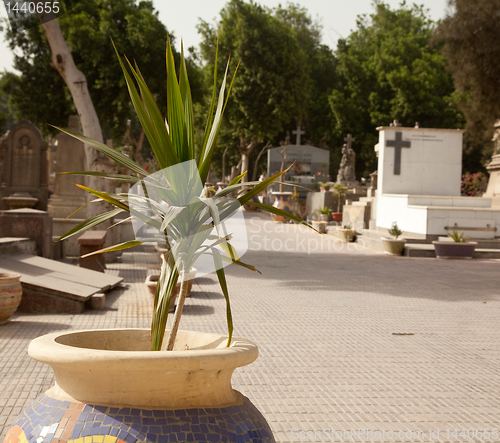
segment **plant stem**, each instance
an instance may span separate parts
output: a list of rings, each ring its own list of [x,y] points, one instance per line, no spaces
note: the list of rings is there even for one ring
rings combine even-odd
[[[167,346],[166,350],[169,351],[173,350],[174,345],[178,330],[179,325],[185,300],[188,292],[189,282],[184,280],[185,273],[183,272],[179,275],[181,275],[181,285],[179,293],[179,299],[176,308],[172,326],[169,333],[168,339]]]

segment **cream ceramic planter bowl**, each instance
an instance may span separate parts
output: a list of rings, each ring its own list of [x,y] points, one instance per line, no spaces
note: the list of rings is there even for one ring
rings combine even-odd
[[[340,239],[344,242],[352,242],[354,239],[355,235],[355,231],[352,229],[337,228],[337,232]]]
[[[381,239],[385,253],[389,255],[398,256],[402,255],[406,242],[406,240],[399,240],[383,237]]]
[[[250,401],[231,386],[231,375],[236,368],[252,363],[258,356],[257,346],[248,340],[233,339],[231,346],[226,348],[227,336],[179,330],[174,351],[150,351],[150,329],[112,329],[52,333],[33,340],[29,346],[28,353],[33,359],[50,365],[54,371],[56,383],[17,419],[7,436],[12,439],[25,437],[29,441],[36,440],[44,427],[54,434],[48,441],[72,440],[82,443],[87,436],[103,436],[111,443],[133,443],[146,440],[160,443],[164,441],[223,441],[226,436],[228,441],[274,442],[270,428],[260,413]],[[202,423],[211,423],[215,426],[201,426]],[[74,417],[73,421],[63,419]]]

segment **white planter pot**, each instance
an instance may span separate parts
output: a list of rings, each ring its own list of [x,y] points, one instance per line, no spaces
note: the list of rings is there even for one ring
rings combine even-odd
[[[394,240],[396,239],[382,237],[381,239],[385,253],[389,255],[398,256],[402,255],[406,242],[406,240]]]

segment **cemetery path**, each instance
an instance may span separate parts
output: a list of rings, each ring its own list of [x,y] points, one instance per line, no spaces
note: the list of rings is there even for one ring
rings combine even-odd
[[[412,442],[497,441],[491,429],[500,427],[500,331],[498,324],[500,309],[499,260],[454,261],[390,257],[368,248],[338,243],[333,236],[321,236],[294,225],[276,225],[263,215],[246,213],[250,248],[243,260],[258,267],[262,276],[234,265],[226,269],[235,325],[235,335],[249,339],[259,344],[260,358],[251,365],[237,370],[233,378],[235,387],[249,397],[267,418],[279,442],[310,441],[408,441]],[[8,324],[0,327],[0,426],[2,439],[17,414],[54,382],[50,367],[31,360],[27,355],[27,344],[36,336],[63,329],[137,327],[148,327],[153,302],[144,283],[148,269],[160,266],[156,253],[124,252],[122,262],[108,265],[109,273],[124,277],[127,288],[114,290],[107,298],[107,309],[75,315],[15,315]],[[186,302],[180,328],[225,333],[225,304],[214,275],[206,275],[195,280],[192,294]],[[489,428],[490,437],[485,437],[484,428]]]

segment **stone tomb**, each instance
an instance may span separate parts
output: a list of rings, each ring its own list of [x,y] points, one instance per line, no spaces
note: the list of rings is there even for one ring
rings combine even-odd
[[[461,197],[462,157],[462,140],[463,130],[447,129],[409,128],[391,126],[378,128],[379,134],[378,183],[376,209],[376,223],[378,228],[389,229],[394,221],[408,235],[413,235],[430,240],[446,235],[454,230],[464,232],[472,238],[481,239],[491,239],[498,235],[497,228],[500,224],[500,210],[492,209],[491,198]]]
[[[280,172],[283,158],[281,153],[286,150],[285,169],[295,162],[295,165],[285,175],[284,180],[289,179],[293,176],[314,176],[317,172],[321,173],[328,172],[330,157],[330,152],[327,150],[308,145],[288,145],[281,147],[273,148],[268,151],[268,177]]]
[[[2,137],[0,147],[3,160],[1,177],[0,198],[0,209],[5,210],[20,208],[30,208],[47,211],[48,189],[47,156],[48,145],[44,140],[38,128],[26,120],[16,125]]]
[[[0,237],[8,237],[29,238],[35,241],[37,255],[47,258],[52,258],[53,251],[52,236],[52,221],[47,212],[28,208],[22,208],[10,210],[0,211]]]

